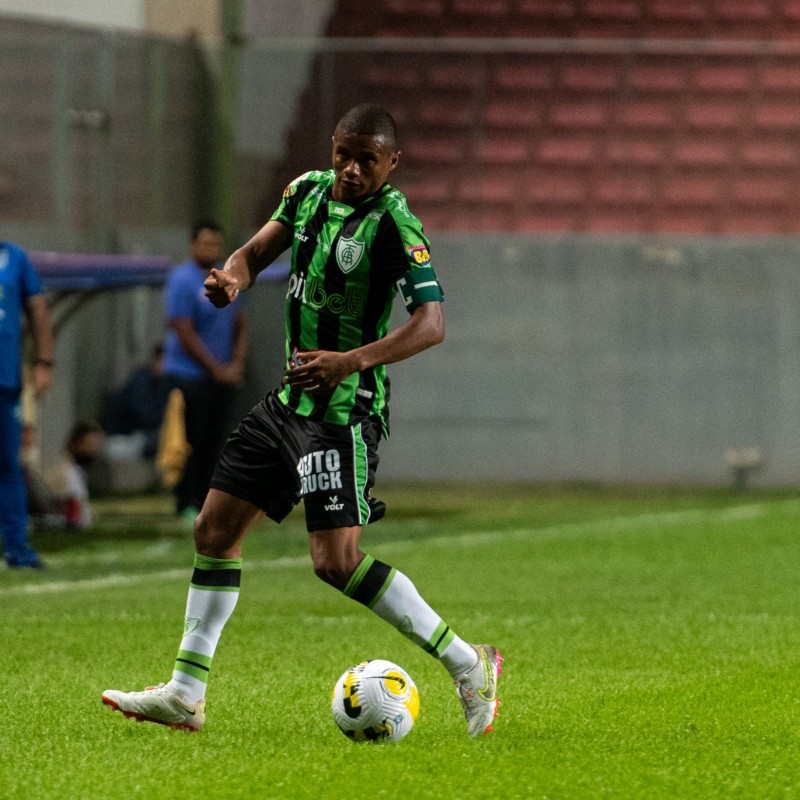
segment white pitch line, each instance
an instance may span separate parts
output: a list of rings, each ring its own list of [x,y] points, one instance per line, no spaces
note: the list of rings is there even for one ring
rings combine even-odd
[[[800,501],[789,500],[711,509],[694,509],[614,517],[576,523],[564,523],[541,528],[523,528],[427,537],[422,542],[407,540],[383,543],[375,547],[381,552],[401,551],[417,545],[438,547],[473,546],[509,539],[530,539],[536,542],[590,535],[608,535],[628,529],[713,521],[720,522],[735,522],[763,517],[770,508],[789,506],[800,512]],[[29,595],[98,590],[149,582],[176,579],[188,579],[192,568],[186,567],[139,574],[115,575],[83,580],[34,583],[0,589],[0,596]],[[310,566],[310,557],[303,556],[273,559],[244,561],[244,571],[267,569],[285,569]]]

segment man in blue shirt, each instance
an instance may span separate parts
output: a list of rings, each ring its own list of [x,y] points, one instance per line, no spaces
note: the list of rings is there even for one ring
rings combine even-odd
[[[182,477],[175,489],[177,513],[194,519],[206,496],[216,460],[228,434],[228,422],[234,390],[243,380],[247,342],[247,336],[241,300],[221,310],[216,309],[205,295],[204,283],[212,268],[220,266],[223,243],[220,227],[214,222],[200,221],[193,226],[191,233],[190,260],[176,267],[169,275],[165,291],[165,310],[169,328],[164,347],[164,372],[173,388],[180,388],[184,395],[186,434],[191,452]]]
[[[3,546],[3,557],[8,566],[41,568],[43,563],[27,539],[27,501],[20,455],[22,429],[20,400],[21,390],[21,350],[22,310],[28,317],[36,348],[33,378],[36,397],[40,399],[50,389],[52,382],[54,342],[50,317],[38,274],[22,248],[10,242],[0,241],[0,534]]]

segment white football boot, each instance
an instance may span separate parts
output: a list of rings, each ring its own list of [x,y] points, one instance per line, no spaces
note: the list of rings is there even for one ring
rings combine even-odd
[[[101,698],[103,703],[116,711],[120,711],[124,716],[141,721],[147,721],[165,725],[173,729],[189,731],[200,731],[205,723],[205,699],[194,703],[189,703],[180,695],[163,683],[140,692],[125,692],[111,689],[104,691]]]
[[[469,671],[454,679],[457,694],[463,707],[470,737],[477,737],[492,730],[492,722],[498,714],[497,681],[502,671],[500,665],[504,660],[497,649],[491,645],[483,644],[481,645],[471,645],[478,655],[478,662]]]

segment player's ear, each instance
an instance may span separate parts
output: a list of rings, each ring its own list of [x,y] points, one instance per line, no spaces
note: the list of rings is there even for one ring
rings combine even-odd
[[[401,151],[397,151],[390,154],[389,171],[393,171],[397,167],[401,153]]]

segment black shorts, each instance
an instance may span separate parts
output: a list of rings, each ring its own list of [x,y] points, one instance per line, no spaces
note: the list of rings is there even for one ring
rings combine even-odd
[[[381,434],[380,420],[369,418],[351,426],[343,426],[314,421],[294,413],[279,401],[274,390],[257,404],[230,435],[218,460],[210,486],[243,499],[264,510],[271,519],[280,523],[300,500],[304,500],[307,529],[313,531],[368,524],[371,514],[369,494],[374,482],[378,459],[377,449]]]

